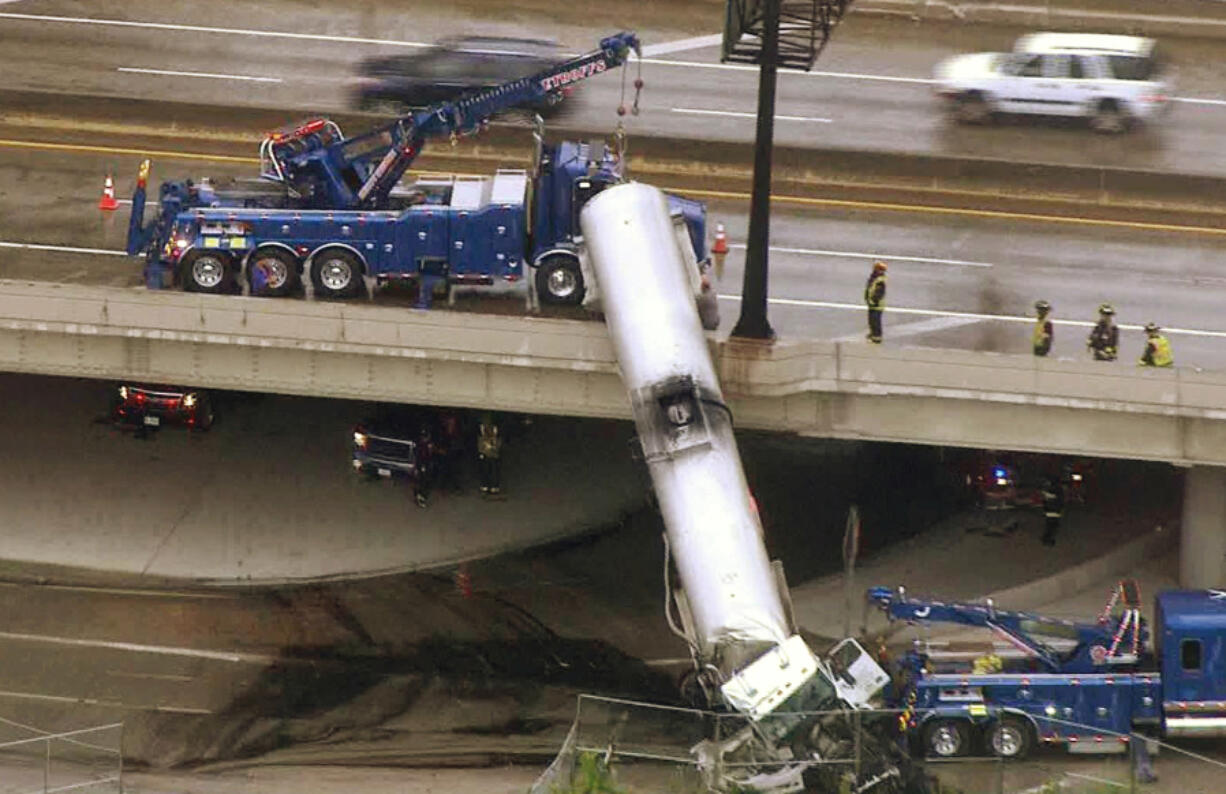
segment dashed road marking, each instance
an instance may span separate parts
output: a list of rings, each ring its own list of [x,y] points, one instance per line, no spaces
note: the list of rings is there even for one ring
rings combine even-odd
[[[773,253],[784,253],[815,256],[839,257],[919,263],[927,263],[965,267],[986,268],[995,267],[992,263],[977,261],[928,257],[898,255],[881,253],[844,251],[821,249],[812,249],[791,247],[771,246],[769,250]],[[746,245],[735,243],[729,247],[743,249]]]
[[[201,708],[154,704],[142,705],[125,703],[121,701],[107,700],[85,697],[78,697],[14,691],[0,690],[0,698],[47,701],[53,702],[130,710],[200,715],[208,715],[214,713],[210,710]]]
[[[746,112],[674,107],[670,111],[684,114],[707,115],[752,119],[756,119],[758,114]],[[833,119],[820,117],[795,116],[782,114],[776,114],[774,118],[778,121],[787,121],[817,123],[833,123]]]
[[[116,71],[128,73],[147,74],[161,76],[187,77],[270,83],[284,83],[282,78],[199,72],[155,69],[132,67],[117,67]]]
[[[197,658],[236,663],[245,663],[267,665],[286,661],[270,655],[222,651],[182,647],[152,645],[137,643],[87,639],[9,632],[0,632],[0,640],[48,644],[60,646],[126,651],[140,653]]]

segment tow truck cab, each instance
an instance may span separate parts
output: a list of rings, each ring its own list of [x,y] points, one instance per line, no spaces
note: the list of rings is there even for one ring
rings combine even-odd
[[[1219,590],[1164,591],[1156,596],[1154,649],[1161,666],[1164,729],[1168,736],[1226,736],[1226,591]]]

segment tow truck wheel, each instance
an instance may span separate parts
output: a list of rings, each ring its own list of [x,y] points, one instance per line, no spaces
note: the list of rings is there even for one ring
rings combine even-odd
[[[180,266],[180,282],[186,291],[214,294],[223,294],[229,292],[233,276],[232,260],[227,253],[207,250],[193,250],[185,256]]]
[[[948,719],[940,719],[927,724],[923,731],[923,740],[924,752],[930,756],[940,758],[948,758],[966,755],[969,751],[970,737],[968,727],[965,721]]]
[[[362,266],[357,257],[347,250],[337,248],[316,253],[312,263],[311,273],[316,295],[320,297],[337,298],[348,298],[357,294],[361,283]]]
[[[558,305],[580,305],[585,294],[585,285],[578,261],[573,257],[562,255],[554,255],[544,259],[537,268],[536,277],[537,292],[542,303]]]
[[[291,293],[298,281],[299,266],[296,258],[287,251],[274,248],[258,249],[247,263],[247,276],[252,295],[258,295],[272,297],[282,297]]]
[[[1007,760],[1020,760],[1028,755],[1033,744],[1033,735],[1029,725],[1015,718],[1004,717],[988,725],[985,731],[985,744],[993,755]]]

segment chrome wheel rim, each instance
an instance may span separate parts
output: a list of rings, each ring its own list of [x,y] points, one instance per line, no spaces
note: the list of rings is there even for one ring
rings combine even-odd
[[[951,725],[942,725],[934,730],[930,743],[932,751],[937,755],[943,757],[949,757],[957,754],[961,746],[961,737],[959,731]]]
[[[551,295],[561,298],[569,297],[577,290],[578,280],[572,269],[560,267],[551,272],[548,277],[548,288]]]
[[[1018,755],[1023,745],[1023,738],[1018,727],[1011,725],[1003,725],[997,727],[993,732],[991,741],[993,749],[998,756],[1005,757],[1013,757]]]
[[[212,288],[218,286],[223,281],[225,269],[223,264],[218,258],[211,256],[200,256],[193,261],[191,269],[191,276],[194,283],[203,288]]]
[[[352,281],[353,275],[351,267],[344,260],[333,259],[325,261],[320,270],[320,281],[329,291],[340,291],[348,287]]]
[[[256,261],[255,266],[263,270],[265,277],[265,284],[268,289],[281,289],[287,284],[289,277],[289,269],[284,261],[276,257],[265,257]]]

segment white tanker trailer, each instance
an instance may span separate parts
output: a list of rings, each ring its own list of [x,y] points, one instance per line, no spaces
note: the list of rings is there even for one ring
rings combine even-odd
[[[651,186],[632,182],[609,187],[588,201],[580,217],[589,266],[599,287],[604,314],[632,406],[639,439],[665,525],[665,544],[682,581],[673,594],[682,621],[678,629],[668,608],[670,626],[687,641],[694,661],[693,680],[711,705],[728,707],[747,718],[747,727],[734,737],[695,748],[701,764],[722,768],[715,759],[746,750],[766,763],[713,782],[722,787],[751,785],[755,790],[802,791],[802,773],[821,754],[799,735],[815,730],[813,720],[791,712],[867,708],[889,680],[886,672],[853,640],[844,640],[823,659],[818,657],[796,631],[781,567],[769,561],[735,441],[731,411],[726,406],[695,305],[688,243],[682,219],[671,217],[665,195]],[[898,768],[868,772],[854,791],[900,790]]]

